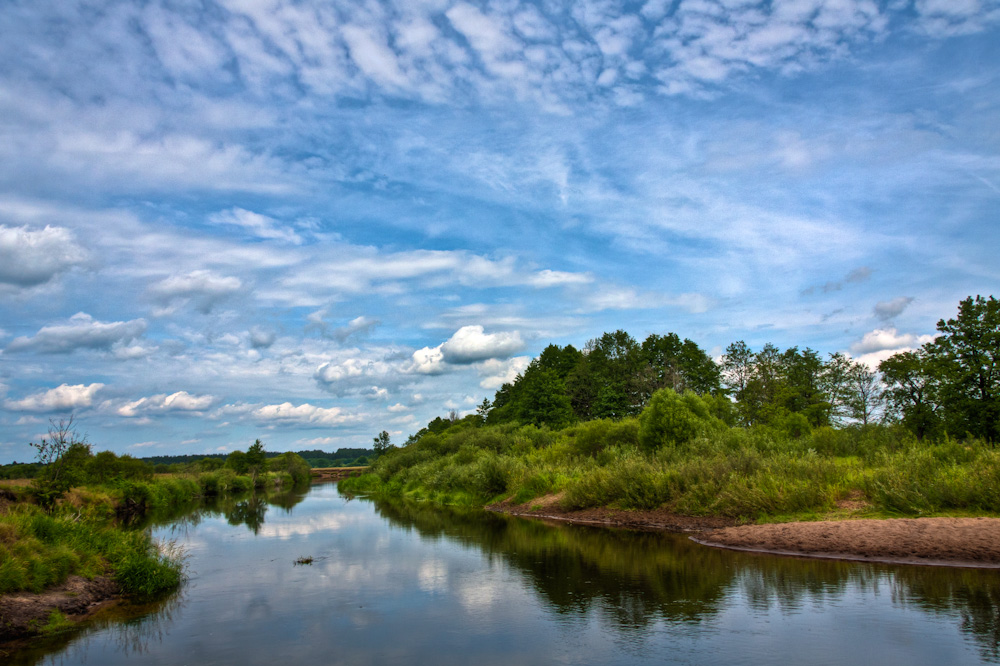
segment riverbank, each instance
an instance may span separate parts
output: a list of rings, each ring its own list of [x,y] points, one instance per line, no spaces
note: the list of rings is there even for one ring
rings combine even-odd
[[[91,616],[96,612],[121,600],[120,586],[111,578],[104,575],[90,579],[74,575],[63,582],[40,593],[20,592],[0,596],[0,644],[6,645],[10,642],[48,632],[62,630]]]
[[[862,561],[979,568],[1000,568],[1000,518],[969,518],[937,517],[929,518],[873,520],[869,519],[733,526],[713,530],[691,538],[702,545],[758,553]]]
[[[561,506],[561,496],[556,494],[518,505],[508,500],[487,506],[486,510],[516,516],[572,523],[641,530],[693,533],[690,539],[704,546],[775,555],[874,562],[1000,569],[1000,518],[967,518],[945,517],[903,519],[846,519],[763,524],[739,524],[731,518],[707,516],[682,516],[664,509],[636,511],[603,507],[580,510],[567,510]]]

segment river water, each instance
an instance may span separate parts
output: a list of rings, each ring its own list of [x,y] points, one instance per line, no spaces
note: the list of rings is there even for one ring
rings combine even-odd
[[[818,561],[734,553],[697,546],[682,535],[646,533],[537,522],[475,511],[455,511],[427,505],[346,498],[330,483],[300,493],[220,503],[195,509],[152,528],[157,539],[173,541],[187,552],[188,580],[176,596],[144,607],[120,607],[98,617],[82,631],[52,638],[4,661],[13,664],[143,664],[475,664],[851,664],[942,665],[1000,663],[1000,574],[990,571]]]

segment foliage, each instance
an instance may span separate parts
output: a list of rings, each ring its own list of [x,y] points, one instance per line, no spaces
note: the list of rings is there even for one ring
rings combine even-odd
[[[385,454],[390,449],[391,445],[390,435],[387,431],[383,430],[377,436],[373,438],[373,457],[377,458]]]

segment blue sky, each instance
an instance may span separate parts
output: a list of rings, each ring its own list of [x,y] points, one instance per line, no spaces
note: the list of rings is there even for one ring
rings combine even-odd
[[[142,455],[230,451],[262,438],[269,450],[362,446],[384,428],[399,442],[432,417],[472,409],[549,343],[581,345],[605,331],[624,328],[638,338],[673,331],[717,355],[734,340],[846,352],[869,363],[925,341],[966,295],[997,293],[1000,239],[1000,3],[995,0],[651,0],[647,2],[326,2],[259,0],[41,3],[9,0],[0,7],[0,379],[0,462],[31,459],[29,442],[45,434],[50,419],[73,417],[97,448]]]

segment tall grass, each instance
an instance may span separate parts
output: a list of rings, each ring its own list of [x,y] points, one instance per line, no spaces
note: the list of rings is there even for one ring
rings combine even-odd
[[[771,428],[729,428],[716,421],[684,429],[682,438],[659,422],[656,427],[667,432],[654,447],[640,437],[644,423],[640,418],[620,421],[595,421],[553,431],[526,426],[460,427],[425,437],[377,460],[367,475],[340,482],[343,490],[393,496],[410,496],[481,504],[507,498],[518,504],[559,492],[564,508],[614,507],[624,509],[667,509],[686,515],[715,515],[747,520],[814,516],[835,510],[841,499],[861,500],[869,515],[922,515],[945,512],[1000,514],[1000,453],[981,440],[918,442],[906,430],[890,426],[819,428],[799,437]]]
[[[183,563],[177,552],[164,551],[144,532],[121,529],[98,519],[82,519],[68,512],[55,516],[35,506],[21,503],[0,516],[0,594],[25,590],[37,592],[62,582],[70,575],[80,575],[89,578],[109,574],[114,576],[124,594],[135,597],[148,597],[176,587],[180,582]]]

